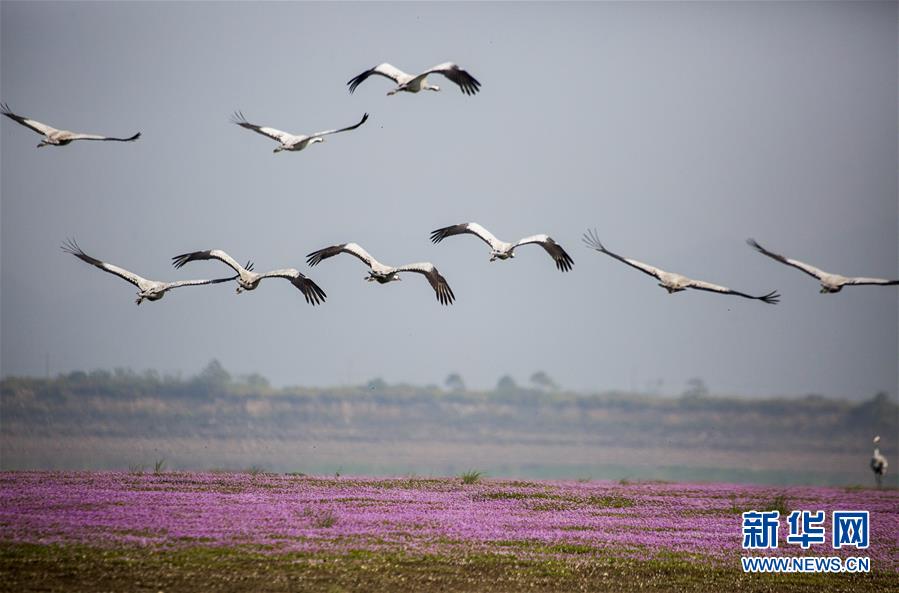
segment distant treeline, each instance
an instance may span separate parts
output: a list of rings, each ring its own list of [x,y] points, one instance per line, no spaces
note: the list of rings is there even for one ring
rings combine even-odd
[[[710,396],[702,388],[692,389],[679,399],[620,392],[581,394],[558,389],[544,374],[530,389],[502,379],[494,391],[468,391],[460,380],[448,376],[447,387],[394,385],[376,379],[363,386],[324,388],[294,387],[275,389],[259,374],[234,378],[215,360],[194,377],[182,378],[129,370],[74,372],[50,379],[6,378],[0,384],[0,432],[4,437],[41,435],[248,438],[259,436],[288,439],[312,435],[326,439],[401,440],[464,440],[472,442],[581,442],[593,445],[688,447],[711,447],[727,450],[777,450],[786,447],[817,448],[821,451],[864,450],[874,434],[895,435],[899,432],[899,406],[884,393],[860,403],[809,396],[803,398],[741,399]]]

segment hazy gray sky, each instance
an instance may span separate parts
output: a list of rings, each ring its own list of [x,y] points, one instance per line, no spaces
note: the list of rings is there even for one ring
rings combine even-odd
[[[835,273],[897,276],[897,3],[430,4],[48,3],[2,2],[2,98],[14,111],[64,129],[121,135],[144,132],[136,144],[86,143],[37,150],[38,135],[4,118],[2,125],[2,298],[2,374],[43,374],[47,354],[52,372],[121,366],[193,373],[215,356],[232,372],[261,372],[277,384],[325,385],[357,383],[379,375],[388,381],[437,382],[456,370],[473,386],[490,387],[506,372],[522,382],[538,368],[573,389],[642,388],[663,378],[662,391],[679,392],[688,378],[701,375],[714,391],[752,395],[819,393],[867,398],[879,389],[897,393],[897,288],[849,288],[837,295],[820,295],[815,280],[751,251],[745,237]],[[209,277],[228,271],[215,261],[173,270],[170,257],[188,251],[219,247],[264,269],[295,266],[326,289],[328,302],[313,309],[289,283],[274,279],[239,297],[229,285],[175,291],[159,302],[134,306],[134,287],[60,252],[59,243],[74,235],[87,253],[154,279]],[[355,240],[387,264],[432,260],[451,283],[458,302],[441,308],[428,284],[416,275],[386,286],[364,283],[365,267],[347,255],[308,269],[304,256],[319,247]],[[438,75],[443,92],[387,97],[390,81],[372,78],[350,96],[345,81],[384,60],[413,72],[447,60],[455,61],[482,81],[482,93],[470,98]],[[582,246],[580,235],[594,225],[608,248],[655,265],[751,293],[782,292],[779,306],[694,291],[669,295],[646,276]],[[487,247],[472,236],[455,237],[435,246],[427,238],[435,227],[476,220],[507,241],[546,231],[576,260],[572,273],[560,274],[539,246],[521,247],[515,260],[489,263]],[[271,154],[275,143],[228,123],[237,108],[252,121],[299,133],[349,125],[369,111],[368,124],[299,153]]]

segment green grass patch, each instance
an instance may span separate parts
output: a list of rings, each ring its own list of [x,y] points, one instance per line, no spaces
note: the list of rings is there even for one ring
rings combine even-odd
[[[739,567],[712,563],[691,555],[665,551],[647,559],[634,559],[585,545],[511,541],[492,543],[494,550],[469,550],[461,546],[445,554],[412,554],[399,551],[375,551],[349,546],[341,553],[268,552],[258,546],[208,547],[202,546],[174,549],[132,546],[107,549],[76,545],[45,545],[0,543],[0,592],[65,592],[140,591],[235,593],[297,591],[331,593],[355,591],[390,591],[394,593],[448,591],[493,593],[529,591],[548,592],[683,592],[716,593],[727,591],[758,593],[886,592],[899,590],[899,572],[881,572],[864,575],[745,575]],[[533,559],[533,551],[547,551],[560,557]]]
[[[635,502],[633,499],[617,495],[605,495],[601,496],[592,496],[586,499],[587,503],[592,506],[596,506],[606,508],[625,508],[634,506]]]
[[[731,502],[730,513],[740,515],[745,512],[755,511],[764,512],[779,511],[781,518],[789,515],[789,508],[787,499],[785,494],[781,493],[774,496],[770,499],[760,499],[753,501],[747,506],[738,505],[735,496],[731,496]]]
[[[474,470],[470,470],[461,474],[460,478],[463,484],[474,484],[479,482],[483,476],[482,472]]]
[[[558,495],[542,492],[501,491],[479,493],[476,497],[480,500],[521,500],[544,499],[562,499],[563,497]]]

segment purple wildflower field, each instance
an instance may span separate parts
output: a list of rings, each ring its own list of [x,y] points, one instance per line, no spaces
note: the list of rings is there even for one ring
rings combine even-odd
[[[862,510],[871,511],[871,546],[866,552],[875,571],[899,572],[899,490],[884,490],[715,484],[484,480],[470,485],[457,478],[344,478],[242,473],[9,472],[0,474],[0,544],[81,544],[96,547],[132,546],[155,548],[252,546],[267,553],[304,552],[340,553],[353,550],[396,551],[413,554],[450,554],[461,549],[533,557],[567,558],[597,553],[645,560],[672,553],[736,568],[741,554],[741,511],[765,509],[776,503],[789,510]],[[800,546],[785,545],[786,521],[782,519],[781,547],[773,553],[802,555]],[[807,554],[832,555],[829,543],[811,547]]]

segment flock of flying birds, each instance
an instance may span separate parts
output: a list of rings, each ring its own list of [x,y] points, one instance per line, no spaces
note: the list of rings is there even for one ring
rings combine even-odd
[[[252,261],[243,266],[225,251],[214,249],[181,254],[172,258],[174,267],[179,268],[192,261],[215,259],[230,267],[235,274],[223,278],[167,282],[147,279],[134,273],[86,254],[72,238],[62,244],[62,249],[88,263],[128,281],[139,289],[136,303],[159,300],[170,290],[185,286],[206,285],[237,281],[237,293],[256,289],[264,278],[284,278],[300,290],[309,304],[316,305],[325,301],[326,293],[316,283],[294,268],[277,269],[264,273],[255,273]],[[366,281],[384,284],[401,280],[400,274],[410,272],[421,274],[427,279],[441,305],[453,304],[455,296],[447,281],[431,262],[419,262],[394,267],[378,261],[357,243],[351,242],[324,247],[307,255],[307,264],[314,267],[324,260],[343,253],[356,257],[370,269]],[[514,259],[516,247],[532,244],[541,246],[553,260],[558,270],[565,272],[572,270],[573,260],[560,244],[546,234],[531,235],[513,243],[502,241],[475,221],[436,229],[431,234],[431,241],[436,244],[451,236],[471,233],[490,247],[490,261]],[[383,63],[356,76],[347,83],[350,93],[371,76],[377,75],[392,79],[396,85],[387,95],[403,92],[439,91],[440,87],[430,84],[426,78],[431,74],[441,74],[459,87],[465,95],[474,95],[480,90],[480,83],[466,71],[447,61],[415,75],[408,74],[387,63]],[[582,239],[588,247],[611,257],[657,279],[661,287],[672,293],[693,289],[743,297],[775,305],[781,296],[775,291],[756,296],[661,269],[610,251],[601,243],[595,230],[588,230]],[[765,249],[754,240],[749,238],[748,243],[760,253],[815,277],[821,283],[821,293],[835,293],[850,285],[899,285],[899,280],[863,277],[849,277],[826,272],[808,264]],[[273,153],[302,150],[312,144],[324,142],[324,136],[354,130],[369,120],[366,112],[359,122],[347,127],[300,135],[248,122],[238,110],[231,122],[279,142]],[[5,104],[0,104],[4,115],[44,136],[38,147],[67,145],[76,140],[131,142],[142,136],[139,132],[127,138],[112,137],[61,130],[12,112]]]

